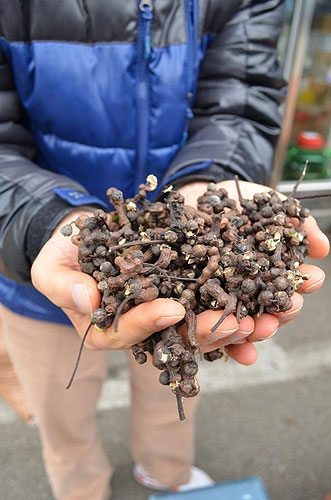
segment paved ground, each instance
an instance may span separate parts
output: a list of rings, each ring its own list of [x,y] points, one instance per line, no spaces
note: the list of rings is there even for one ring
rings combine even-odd
[[[233,363],[203,364],[200,374],[203,397],[197,420],[197,465],[205,469],[218,481],[233,479],[254,475],[262,476],[267,487],[271,500],[321,500],[331,486],[331,280],[330,277],[322,291],[307,297],[305,306],[299,320],[279,332],[275,339],[259,344],[259,359],[255,366],[246,368]],[[52,496],[43,469],[37,432],[23,424],[5,404],[0,401],[0,500],[51,500]],[[124,358],[116,359],[112,356],[110,362],[110,376],[106,384],[99,408],[99,425],[107,450],[112,450],[115,473],[113,483],[113,500],[147,500],[150,494],[148,490],[137,485],[131,477],[131,461],[127,445],[128,423],[128,391]],[[331,277],[331,256],[319,263]]]

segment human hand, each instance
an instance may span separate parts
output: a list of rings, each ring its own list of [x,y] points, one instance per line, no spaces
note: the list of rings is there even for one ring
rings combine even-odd
[[[61,227],[75,220],[79,215],[88,213],[87,211],[75,210],[62,220],[54,231],[52,236],[40,251],[31,269],[31,275],[33,286],[55,304],[63,309],[82,338],[90,323],[90,316],[92,311],[100,306],[100,294],[95,279],[82,272],[78,260],[78,247],[73,245],[70,238],[65,238],[60,232]],[[153,333],[166,327],[175,324],[183,318],[185,313],[184,307],[176,301],[161,298],[134,307],[120,316],[117,333],[113,326],[102,332],[93,327],[90,330],[85,342],[86,347],[93,349],[126,349],[148,337]]]
[[[323,284],[325,277],[323,270],[313,265],[304,264],[298,269],[304,274],[310,275],[310,279],[304,282],[303,286],[291,298],[293,306],[286,313],[270,314],[262,314],[260,318],[247,316],[238,324],[234,315],[228,316],[215,332],[211,333],[211,328],[217,321],[223,311],[205,311],[197,316],[197,338],[204,352],[211,351],[218,348],[222,349],[226,346],[227,354],[238,362],[246,365],[253,364],[257,358],[257,352],[253,343],[267,339],[274,335],[280,326],[284,325],[296,318],[303,306],[303,299],[302,294],[311,293],[319,289]],[[323,258],[329,253],[329,242],[327,237],[319,228],[315,219],[310,215],[305,221],[302,227],[307,233],[310,246],[309,257],[314,258]],[[196,206],[196,199],[205,192],[207,183],[203,182],[197,182],[183,186],[179,191],[184,195],[186,205]],[[251,199],[255,193],[269,191],[270,187],[243,181],[240,181],[240,188],[244,198]],[[238,196],[235,181],[224,181],[217,186],[224,187],[228,192],[230,198],[238,200]],[[282,198],[286,196],[279,194]]]

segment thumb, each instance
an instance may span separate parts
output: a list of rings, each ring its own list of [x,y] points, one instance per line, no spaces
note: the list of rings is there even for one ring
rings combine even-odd
[[[68,272],[66,269],[62,277],[60,272],[53,281],[51,293],[53,297],[50,299],[60,307],[79,312],[86,315],[90,315],[92,311],[100,306],[101,295],[97,287],[96,281],[91,277],[81,272],[75,271]]]
[[[127,312],[119,316],[118,328],[115,332],[114,323],[107,329],[101,332],[95,328],[91,329],[85,344],[88,347],[96,349],[128,349],[134,344],[138,343],[145,339],[153,333],[163,329],[180,321],[185,315],[185,308],[179,303],[170,299],[160,298],[142,304],[133,307]],[[77,331],[83,333],[88,326],[89,320],[75,313],[65,310]]]
[[[65,309],[81,313],[85,315],[90,315],[92,311],[100,306],[100,293],[94,279],[88,275],[84,273],[66,268],[64,269],[53,269],[48,274],[41,277],[36,272],[32,276],[34,286],[52,302],[59,307]]]

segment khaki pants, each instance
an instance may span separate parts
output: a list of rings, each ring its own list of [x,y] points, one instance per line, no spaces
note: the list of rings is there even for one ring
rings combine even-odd
[[[13,313],[1,305],[0,310],[6,343],[32,411],[37,420],[41,438],[44,462],[55,498],[59,500],[108,500],[110,495],[110,480],[112,472],[96,430],[95,420],[97,403],[107,371],[107,351],[84,351],[76,377],[70,391],[65,389],[73,369],[81,339],[72,327],[34,320]],[[151,477],[166,485],[178,485],[188,481],[190,468],[194,459],[193,420],[198,398],[185,400],[186,421],[180,422],[177,415],[175,399],[171,391],[158,383],[159,371],[149,363],[138,365],[129,351],[132,396],[131,413],[132,422],[131,435],[131,449],[133,460],[141,465]]]

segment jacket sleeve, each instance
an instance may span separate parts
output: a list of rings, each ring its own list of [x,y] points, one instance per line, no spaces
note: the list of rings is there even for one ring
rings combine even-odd
[[[163,181],[164,185],[176,178],[175,186],[198,180],[212,180],[216,182],[231,178],[237,173],[241,179],[261,183],[268,183],[271,172],[273,153],[280,131],[281,119],[278,107],[285,95],[285,83],[277,57],[277,42],[282,25],[284,4],[283,0],[243,0],[234,14],[224,25],[209,46],[200,67],[198,86],[189,131],[188,140],[176,156]]]
[[[38,152],[31,135],[22,123],[24,115],[16,92],[11,69],[0,50],[0,272],[10,278],[20,282],[30,282],[30,270],[31,264],[42,246],[48,239],[52,231],[64,216],[76,206],[81,205],[100,204],[96,198],[89,196],[81,185],[68,178],[40,168],[33,161],[36,157]],[[54,187],[75,194],[67,201],[57,196],[53,191]]]

